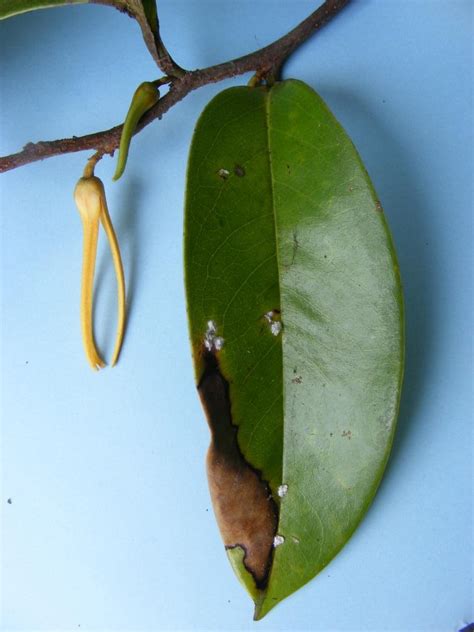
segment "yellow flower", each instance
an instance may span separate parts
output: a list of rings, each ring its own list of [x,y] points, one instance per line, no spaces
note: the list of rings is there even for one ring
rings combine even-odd
[[[81,301],[81,327],[84,346],[87,358],[92,368],[96,370],[104,367],[105,363],[98,351],[94,340],[92,318],[93,290],[99,223],[103,225],[109,244],[113,260],[117,280],[118,302],[118,322],[115,346],[111,362],[112,366],[116,364],[122,344],[125,326],[126,309],[125,286],[123,267],[118,243],[108,210],[103,182],[93,174],[93,165],[90,160],[84,172],[84,176],[78,181],[74,193],[74,198],[83,224],[83,255]]]

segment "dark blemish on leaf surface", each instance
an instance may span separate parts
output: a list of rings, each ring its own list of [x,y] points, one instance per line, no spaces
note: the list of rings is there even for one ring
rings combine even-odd
[[[234,172],[236,176],[240,177],[244,177],[246,173],[244,167],[240,165],[236,165],[234,168]]]
[[[254,578],[257,588],[263,589],[267,584],[273,557],[273,540],[276,533],[278,518],[278,508],[272,497],[268,483],[262,479],[261,472],[247,462],[240,449],[237,438],[238,427],[233,423],[229,390],[229,383],[222,373],[215,353],[203,348],[204,371],[198,385],[198,391],[205,410],[212,436],[211,443],[207,456],[207,471],[211,496],[216,517],[226,548],[240,547],[244,552],[243,565]]]
[[[295,230],[293,230],[293,244],[295,252],[296,250],[300,245],[297,236],[297,231]]]
[[[290,381],[294,384],[301,384],[302,382],[303,381],[301,376],[296,376]]]
[[[296,230],[293,230],[292,256],[291,261],[288,267],[290,267],[294,264],[296,256],[297,251],[300,246],[300,243],[298,239],[297,232]]]
[[[352,434],[350,430],[346,431],[345,429],[341,434],[341,437],[348,438],[350,440],[352,436]]]
[[[375,207],[377,211],[383,211],[381,203],[378,199],[376,202],[376,203]]]

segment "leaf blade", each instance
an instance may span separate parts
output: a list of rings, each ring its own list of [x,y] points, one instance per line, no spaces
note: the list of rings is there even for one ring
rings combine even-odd
[[[233,422],[238,428],[238,444],[244,459],[261,473],[279,513],[276,547],[269,555],[267,577],[251,592],[258,618],[320,571],[347,541],[371,502],[388,458],[398,406],[403,369],[403,311],[400,281],[392,242],[375,193],[354,146],[320,98],[302,82],[286,81],[268,90],[261,88],[235,88],[218,95],[204,111],[197,127],[190,156],[186,210],[186,282],[191,336],[197,379],[202,372],[202,339],[207,317],[219,324],[226,345],[214,354],[228,383]],[[249,564],[233,554],[232,565],[249,590]],[[281,318],[284,330],[273,337],[270,327]],[[279,485],[288,486],[280,499]]]
[[[3,0],[0,6],[0,19],[4,19],[35,10],[48,8],[52,8],[69,4],[84,4],[88,2],[88,0]]]

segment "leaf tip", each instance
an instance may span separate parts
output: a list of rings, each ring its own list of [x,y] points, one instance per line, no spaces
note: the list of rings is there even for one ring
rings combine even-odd
[[[255,606],[253,620],[256,621],[260,621],[279,603],[280,599],[276,598],[269,599],[266,594],[262,594],[260,598],[255,600]]]

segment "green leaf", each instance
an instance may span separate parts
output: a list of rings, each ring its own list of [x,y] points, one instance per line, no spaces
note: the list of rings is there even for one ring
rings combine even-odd
[[[137,20],[142,32],[143,38],[151,54],[157,62],[159,55],[157,45],[159,39],[157,13],[156,4],[155,0],[0,0],[0,19],[8,18],[23,13],[35,10],[75,4],[98,4],[111,6]]]
[[[151,28],[155,28],[156,19],[156,7],[155,0],[0,0],[0,19],[11,17],[23,13],[39,9],[50,8],[74,4],[99,4],[111,6],[136,18],[146,15]]]
[[[259,618],[318,573],[348,540],[371,503],[389,456],[399,404],[404,352],[402,292],[393,245],[380,204],[354,146],[319,96],[306,85],[293,79],[268,87],[241,87],[228,89],[213,99],[199,119],[190,151],[185,220],[185,271],[190,334],[197,385],[213,435],[206,465],[214,508],[232,566],[256,603],[255,618]]]
[[[71,4],[83,4],[88,2],[88,0],[0,0],[0,19],[4,19],[13,16],[38,9],[49,8]]]

